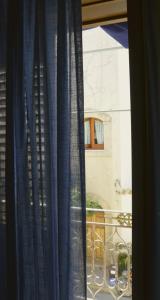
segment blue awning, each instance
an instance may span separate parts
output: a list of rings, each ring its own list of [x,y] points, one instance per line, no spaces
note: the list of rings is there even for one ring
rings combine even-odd
[[[118,42],[125,48],[128,48],[128,23],[126,22],[122,23],[115,24],[102,26],[101,28],[112,37]]]

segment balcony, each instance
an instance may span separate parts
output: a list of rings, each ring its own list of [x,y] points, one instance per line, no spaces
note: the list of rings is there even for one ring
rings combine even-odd
[[[126,212],[97,209],[87,209],[87,284],[88,300],[121,300],[130,300],[132,297],[132,240],[131,242],[132,234],[132,214]]]

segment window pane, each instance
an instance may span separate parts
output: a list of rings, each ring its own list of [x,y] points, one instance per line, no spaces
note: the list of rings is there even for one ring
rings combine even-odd
[[[128,49],[124,48],[99,27],[92,29],[83,31],[84,61],[84,115],[86,120],[91,119],[91,145],[95,151],[85,151],[86,173],[86,193],[87,219],[86,223],[87,241],[87,277],[88,299],[103,300],[132,300],[132,182],[131,149],[131,127],[130,104],[129,67]],[[102,149],[104,151],[96,151]]]
[[[88,145],[90,144],[90,123],[88,119],[86,122],[85,120],[85,144]]]
[[[95,144],[104,144],[104,130],[103,123],[101,121],[97,120],[95,120],[94,127],[95,140]]]

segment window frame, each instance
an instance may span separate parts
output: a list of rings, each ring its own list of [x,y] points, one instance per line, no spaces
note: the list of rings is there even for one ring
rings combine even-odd
[[[95,144],[95,133],[94,129],[95,121],[97,120],[102,123],[103,129],[104,127],[103,121],[97,118],[91,117],[89,118],[85,118],[84,120],[84,124],[87,121],[89,121],[90,129],[90,144],[85,144],[85,150],[104,150],[104,141],[103,144]]]

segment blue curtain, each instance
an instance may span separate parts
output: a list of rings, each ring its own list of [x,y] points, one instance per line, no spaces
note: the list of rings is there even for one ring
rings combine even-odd
[[[85,237],[85,189],[84,156],[83,109],[82,54],[81,4],[79,0],[18,0],[12,1],[0,0],[0,182],[0,298],[4,300],[63,300],[86,299],[86,265],[85,258],[86,254]]]

